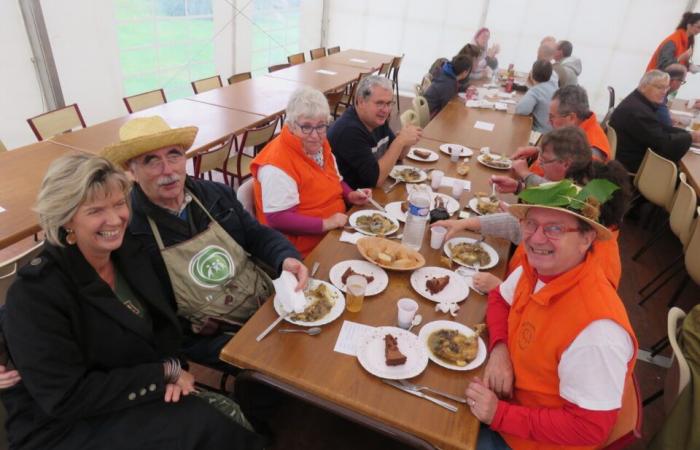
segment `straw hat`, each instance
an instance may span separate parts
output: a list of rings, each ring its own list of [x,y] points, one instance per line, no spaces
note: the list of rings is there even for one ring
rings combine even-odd
[[[567,179],[552,183],[545,183],[536,187],[526,189],[518,196],[523,200],[529,203],[512,204],[507,211],[518,219],[524,219],[531,208],[540,208],[563,212],[571,215],[589,224],[596,232],[596,240],[607,240],[612,238],[612,232],[599,222],[600,208],[612,195],[619,187],[607,180],[600,179],[592,180],[583,188],[575,185],[571,180]]]
[[[191,147],[199,128],[193,126],[178,128],[171,128],[161,116],[153,116],[132,119],[124,124],[119,131],[120,142],[107,146],[101,151],[101,155],[116,165],[124,167],[129,160],[146,153],[167,147],[180,147],[186,151]]]

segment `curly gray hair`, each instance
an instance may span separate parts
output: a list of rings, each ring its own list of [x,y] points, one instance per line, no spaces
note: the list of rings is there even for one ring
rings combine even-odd
[[[326,98],[323,93],[310,87],[304,86],[295,90],[290,97],[286,110],[286,121],[289,125],[295,123],[300,117],[315,118],[322,118],[326,119],[330,117],[330,109]]]
[[[374,88],[379,87],[393,92],[393,86],[391,80],[383,76],[375,75],[370,75],[360,80],[356,89],[355,98],[356,102],[358,99],[367,100],[371,96]]]
[[[591,115],[587,94],[583,87],[576,85],[570,85],[558,89],[553,95],[552,100],[559,100],[558,110],[559,114],[563,116],[572,113],[576,115],[578,119],[583,121]]]

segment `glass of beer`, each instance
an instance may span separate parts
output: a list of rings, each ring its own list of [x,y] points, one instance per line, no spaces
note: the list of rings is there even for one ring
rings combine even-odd
[[[352,275],[348,277],[346,285],[346,307],[347,311],[355,313],[361,311],[367,285],[367,281],[366,278],[360,275]]]

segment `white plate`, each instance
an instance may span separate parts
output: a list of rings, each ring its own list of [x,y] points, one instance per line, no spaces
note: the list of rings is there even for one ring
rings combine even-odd
[[[474,369],[480,366],[484,361],[487,355],[486,345],[481,337],[478,338],[478,350],[475,359],[465,366],[460,366],[449,363],[436,356],[429,350],[428,339],[433,332],[443,329],[456,330],[468,336],[473,335],[474,331],[465,325],[457,322],[445,320],[439,320],[424,324],[420,331],[418,338],[425,347],[427,353],[430,360],[443,367],[454,370],[462,371],[466,371]]]
[[[381,378],[390,379],[405,379],[415,377],[424,371],[428,363],[428,351],[426,346],[420,341],[416,335],[400,328],[394,327],[377,327],[363,336],[357,347],[357,357],[362,367],[370,373]],[[407,357],[406,363],[398,366],[386,366],[384,336],[390,334],[396,338],[400,352]]]
[[[411,273],[410,281],[412,288],[420,295],[429,300],[436,302],[446,302],[457,303],[466,299],[469,294],[469,287],[463,277],[450,270],[439,267],[423,267]],[[426,287],[426,281],[431,278],[436,277],[447,276],[451,278],[443,290],[435,294],[431,294]]]
[[[406,212],[401,210],[401,204],[404,202],[398,201],[394,202],[391,202],[384,205],[386,212],[393,218],[401,222],[405,222],[406,218]]]
[[[316,288],[320,284],[326,284],[335,295],[335,301],[333,306],[326,316],[314,322],[296,321],[288,317],[285,320],[295,325],[311,327],[324,325],[330,323],[341,315],[345,308],[345,298],[342,292],[337,288],[331,284],[325,281],[316,279],[311,279],[309,282],[309,288],[312,289]],[[277,314],[281,316],[285,314],[281,304],[275,295],[273,305]]]
[[[408,183],[420,183],[428,179],[428,177],[426,172],[416,167],[407,165],[395,165],[392,169],[389,175],[394,179],[402,181]],[[415,170],[419,172],[419,179],[412,181],[407,181],[402,178],[397,178],[397,173],[405,169],[411,169]]]
[[[479,215],[483,215],[484,214],[480,212],[477,207],[478,203],[478,198],[476,197],[471,198],[468,203],[469,208],[477,214]],[[491,213],[489,214],[494,214],[502,211],[496,211],[495,213]]]
[[[431,150],[423,148],[414,147],[407,153],[407,157],[413,160],[423,162],[433,162],[438,160],[438,154]],[[414,154],[414,150],[419,150],[431,153],[427,158],[422,158]]]
[[[512,166],[512,161],[509,159],[500,155],[503,159],[508,161],[508,165],[503,167],[498,166],[494,165],[490,162],[486,161],[483,159],[485,155],[482,154],[477,157],[477,160],[483,165],[487,166],[487,167],[499,170],[509,170]],[[493,154],[490,155],[493,156]]]
[[[452,197],[446,194],[433,192],[431,195],[431,209],[435,209],[435,198],[438,197],[442,198],[445,204],[448,214],[452,215],[460,209],[460,203]]]
[[[329,279],[335,286],[343,292],[346,292],[346,286],[342,281],[342,277],[348,267],[352,267],[355,272],[374,277],[371,283],[368,282],[365,295],[370,296],[381,293],[388,285],[388,275],[381,267],[364,260],[346,260],[338,263],[331,268],[329,272]]]
[[[479,267],[480,270],[485,269],[489,269],[497,265],[499,259],[498,254],[493,247],[484,242],[481,242],[481,246],[485,249],[491,258],[490,263],[484,266]],[[477,241],[477,239],[470,238],[464,237],[458,237],[451,239],[444,244],[444,251],[447,256],[451,258],[452,257],[450,248],[449,247],[451,244],[454,245],[464,242],[469,243],[473,243]],[[475,268],[475,266],[469,265],[462,262],[457,259],[454,259],[454,262],[463,266],[471,268]]]
[[[461,152],[460,153],[460,157],[468,157],[473,155],[473,150],[467,147],[457,144],[450,143],[440,144],[440,150],[444,153],[451,157],[451,153],[449,148],[460,148]]]
[[[396,232],[399,228],[399,224],[397,220],[390,215],[377,210],[369,209],[367,210],[363,210],[357,211],[350,216],[349,220],[349,224],[356,230],[363,234],[373,236],[384,236],[392,234]],[[385,234],[384,235],[362,230],[357,227],[357,219],[364,216],[371,216],[374,214],[378,214],[390,220],[395,227]]]

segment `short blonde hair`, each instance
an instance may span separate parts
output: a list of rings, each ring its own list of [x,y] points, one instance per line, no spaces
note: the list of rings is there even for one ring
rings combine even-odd
[[[89,201],[109,193],[115,188],[119,189],[125,195],[128,205],[131,183],[123,171],[105,159],[94,155],[82,154],[60,157],[50,165],[42,182],[35,207],[35,211],[39,214],[39,222],[49,243],[63,247],[65,239],[65,231],[63,227],[75,214],[77,210],[85,201]]]

